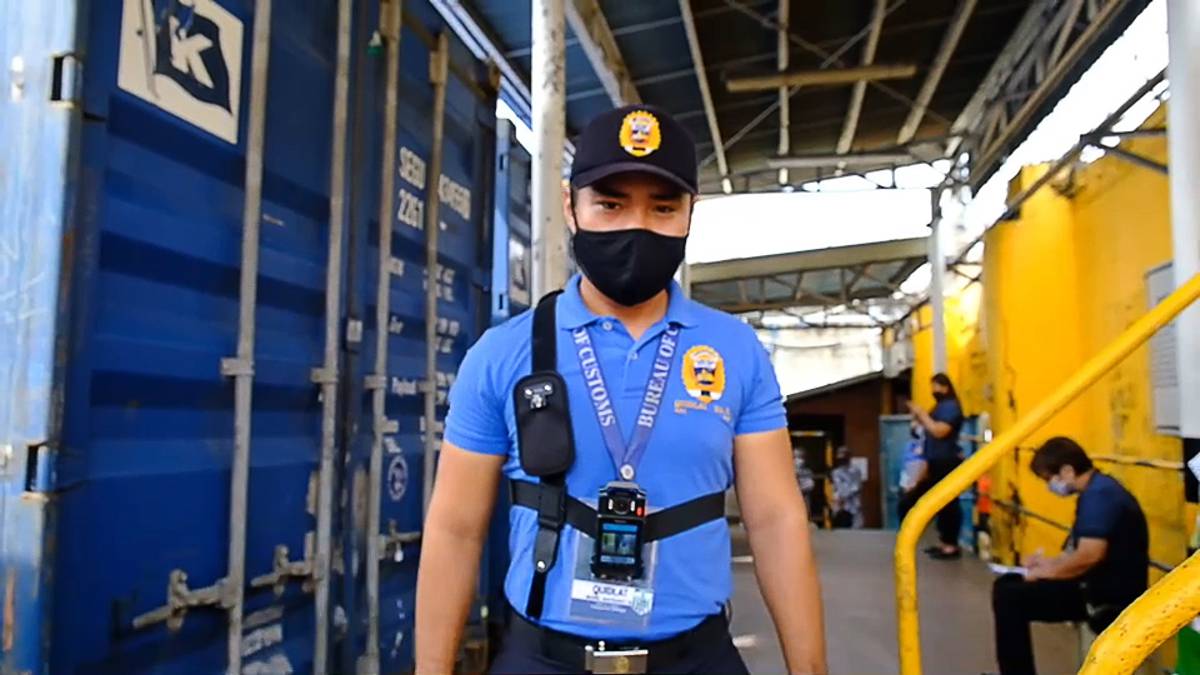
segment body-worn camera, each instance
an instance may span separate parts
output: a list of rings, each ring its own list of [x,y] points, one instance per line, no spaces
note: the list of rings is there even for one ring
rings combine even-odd
[[[597,530],[591,568],[593,575],[598,578],[616,580],[630,580],[640,578],[643,573],[642,546],[646,509],[646,495],[636,483],[618,481],[607,484],[599,493]]]

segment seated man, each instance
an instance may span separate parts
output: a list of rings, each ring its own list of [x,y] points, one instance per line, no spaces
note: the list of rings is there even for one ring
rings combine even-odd
[[[1101,632],[1123,609],[1147,589],[1148,558],[1148,524],[1135,498],[1115,479],[1098,471],[1082,448],[1071,439],[1060,437],[1047,441],[1033,456],[1030,469],[1058,496],[1078,495],[1075,518],[1064,553],[1051,559],[1035,555],[1028,561],[1025,577],[1014,574],[999,577],[992,592],[997,656],[1001,675],[1032,675],[1035,671],[1029,623],[1033,621],[1053,622],[1086,621],[1094,632]]]

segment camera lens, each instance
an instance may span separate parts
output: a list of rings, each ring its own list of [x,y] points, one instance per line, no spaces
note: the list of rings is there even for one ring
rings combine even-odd
[[[621,515],[629,514],[631,506],[630,499],[626,497],[618,497],[613,499],[612,506],[614,513]]]

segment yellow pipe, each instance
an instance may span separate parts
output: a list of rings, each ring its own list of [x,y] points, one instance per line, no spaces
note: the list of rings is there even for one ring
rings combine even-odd
[[[1127,675],[1134,672],[1154,650],[1200,614],[1200,553],[1196,553],[1151,587],[1122,613],[1094,642],[1079,675]]]
[[[997,436],[993,442],[978,451],[926,493],[908,513],[899,530],[895,550],[895,568],[900,675],[920,675],[921,659],[915,552],[919,538],[937,512],[967,489],[998,460],[1010,452],[1098,380],[1200,297],[1200,275],[1199,273],[1135,322],[1025,417],[1017,421],[1012,429]]]

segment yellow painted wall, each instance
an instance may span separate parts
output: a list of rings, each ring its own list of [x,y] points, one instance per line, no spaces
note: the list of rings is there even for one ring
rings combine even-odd
[[[967,414],[988,411],[995,432],[1004,432],[1148,308],[1144,274],[1171,258],[1168,178],[1108,155],[1070,175],[1064,171],[1027,202],[1016,219],[997,225],[986,234],[981,306],[974,327],[959,297],[947,301],[947,333],[970,337],[965,340],[949,340],[950,373],[962,391]],[[1074,437],[1094,456],[1118,455],[1181,460],[1181,441],[1154,432],[1148,348],[1143,347],[1028,440],[1025,447],[999,463],[992,473],[993,494],[1064,524],[1072,522],[1075,500],[1054,497],[1028,469],[1031,449],[1053,435]],[[1151,528],[1151,558],[1172,565],[1183,560],[1196,516],[1196,507],[1184,506],[1182,473],[1096,462],[1128,487],[1141,503]],[[1002,508],[992,510],[993,552],[1010,562],[1014,551],[1026,556],[1039,549],[1056,553],[1066,536],[1061,530],[1027,517],[1015,519]],[[928,329],[914,333],[914,398],[927,397],[932,348]],[[1165,137],[1128,140],[1123,147],[1166,163]],[[1041,176],[1046,167],[1029,167],[1014,180],[1014,192]],[[1165,125],[1165,108],[1146,121],[1148,128]],[[1171,663],[1172,648],[1160,652],[1160,663]],[[1151,583],[1162,575],[1152,571]]]
[[[1166,177],[1107,156],[1071,176],[1060,175],[1026,204],[1018,219],[994,227],[985,239],[985,315],[989,320],[987,331],[989,373],[995,389],[991,407],[993,427],[1002,432],[1148,309],[1144,274],[1171,258],[1168,186]],[[1074,501],[1055,498],[1028,470],[1029,450],[1053,434],[1074,436],[1094,456],[1118,455],[1179,460],[1183,454],[1179,440],[1154,433],[1148,349],[1144,346],[1036,434],[1019,456],[1001,464],[993,478],[1002,499],[1018,495],[1025,507],[1067,524],[1072,520]],[[1097,462],[1138,496],[1151,527],[1151,556],[1171,565],[1183,559],[1190,527],[1184,506],[1181,473]],[[1021,554],[1058,548],[1063,534],[1051,527],[1025,518],[1020,531],[1009,533]],[[1165,162],[1166,146],[1164,138],[1147,138],[1126,142],[1130,150]],[[1029,168],[1020,175],[1018,189],[1038,177],[1045,168]],[[1147,121],[1148,126],[1162,125],[1163,110]],[[997,528],[1002,529],[1012,520],[998,516]]]
[[[966,415],[975,415],[986,411],[985,391],[987,383],[987,370],[982,329],[985,323],[981,317],[983,292],[981,284],[952,284],[945,301],[945,321],[947,340],[947,372],[958,391]],[[928,409],[933,403],[930,380],[934,374],[932,362],[932,349],[931,308],[925,304],[910,319],[909,332],[912,336],[915,357],[912,378],[912,393],[914,401]]]

